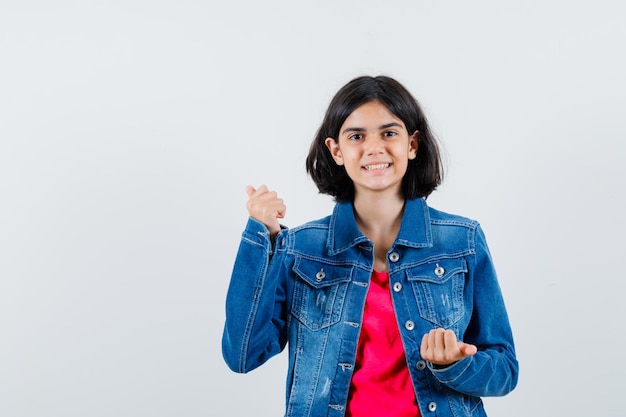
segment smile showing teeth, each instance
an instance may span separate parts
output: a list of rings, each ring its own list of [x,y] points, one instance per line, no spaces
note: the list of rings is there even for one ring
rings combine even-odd
[[[368,165],[364,166],[365,170],[378,170],[387,168],[391,164],[387,163],[381,163],[383,164]]]

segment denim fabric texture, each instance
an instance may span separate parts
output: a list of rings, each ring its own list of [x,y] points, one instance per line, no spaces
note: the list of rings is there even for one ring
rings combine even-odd
[[[226,299],[226,319],[222,343],[223,358],[233,371],[243,373],[252,371],[288,346],[289,364],[286,383],[286,416],[303,417],[344,416],[351,378],[353,373],[364,305],[374,261],[373,245],[357,228],[352,203],[338,203],[330,216],[290,229],[282,229],[272,245],[267,228],[253,218],[249,220],[243,233]],[[392,300],[417,400],[423,416],[486,416],[480,396],[504,396],[517,385],[518,367],[511,328],[489,250],[482,230],[476,221],[442,212],[429,207],[424,199],[407,200],[399,233],[387,256]],[[423,335],[438,327],[454,330],[458,339],[478,346],[477,354],[440,369],[423,360],[420,355],[420,344]]]

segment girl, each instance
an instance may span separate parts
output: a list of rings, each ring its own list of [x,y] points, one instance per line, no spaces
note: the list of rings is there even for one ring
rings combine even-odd
[[[226,320],[223,338],[223,356],[232,371],[244,373],[256,368],[288,345],[289,359],[285,416],[310,417],[333,416],[413,417],[418,416],[486,416],[480,397],[506,395],[517,385],[518,369],[511,329],[485,237],[477,221],[431,209],[424,200],[442,181],[442,167],[438,147],[419,104],[405,88],[392,78],[363,76],[348,82],[333,98],[307,157],[306,168],[321,193],[331,195],[337,203],[331,216],[290,229],[280,226],[286,207],[282,200],[264,185],[257,189],[247,186],[249,218],[234,265],[226,302]]]

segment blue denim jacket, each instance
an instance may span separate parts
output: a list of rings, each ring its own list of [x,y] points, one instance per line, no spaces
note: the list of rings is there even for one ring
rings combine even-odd
[[[233,371],[243,373],[253,370],[288,346],[289,358],[285,417],[344,416],[355,359],[364,306],[374,262],[373,244],[358,230],[351,203],[338,203],[331,216],[279,232],[273,246],[265,226],[250,218],[243,233],[226,299],[226,318],[222,348],[225,361]],[[423,199],[407,200],[399,233],[387,256],[391,294],[408,366],[422,416],[486,416],[480,396],[501,396],[511,391],[517,383],[518,369],[511,329],[491,258],[482,230],[477,222],[431,209]],[[442,369],[424,361],[420,355],[420,343],[423,335],[438,327],[454,330],[458,339],[478,346],[478,353]]]

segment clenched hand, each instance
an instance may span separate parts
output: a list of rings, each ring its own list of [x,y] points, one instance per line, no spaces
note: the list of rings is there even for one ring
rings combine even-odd
[[[273,238],[277,235],[281,228],[278,219],[284,218],[286,207],[282,199],[278,198],[276,191],[269,191],[267,186],[263,185],[256,189],[250,185],[245,188],[249,198],[246,204],[246,206],[250,216],[262,223],[268,228],[271,237]]]
[[[442,328],[432,330],[423,336],[420,351],[421,357],[435,365],[446,366],[458,361],[466,357],[474,355],[477,351],[477,346],[459,341],[458,342],[455,333],[451,330],[445,330]]]

